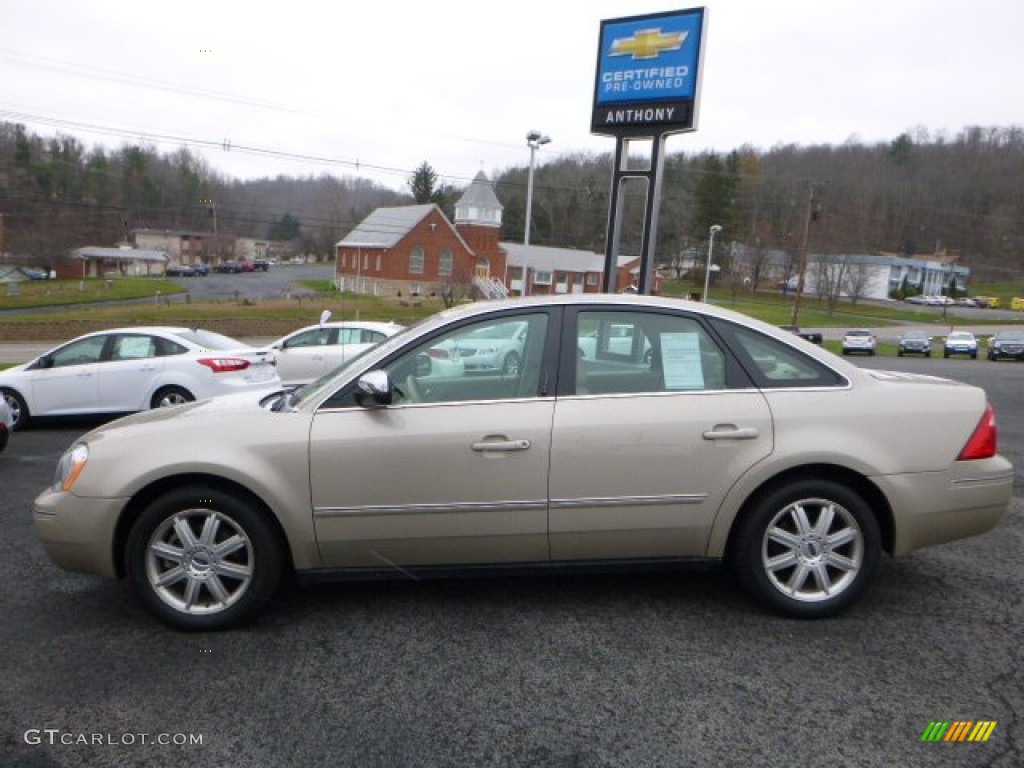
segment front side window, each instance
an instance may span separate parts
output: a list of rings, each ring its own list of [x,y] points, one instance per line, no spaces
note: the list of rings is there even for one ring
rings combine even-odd
[[[73,342],[54,352],[50,357],[50,367],[62,367],[95,363],[99,361],[108,336],[95,336]]]
[[[409,270],[410,274],[424,274],[425,256],[424,249],[420,246],[415,246],[410,253],[409,260]]]
[[[540,390],[542,362],[548,324],[547,312],[491,319],[462,326],[427,341],[403,353],[384,368],[395,386],[395,404],[414,404],[525,398],[538,396]]]

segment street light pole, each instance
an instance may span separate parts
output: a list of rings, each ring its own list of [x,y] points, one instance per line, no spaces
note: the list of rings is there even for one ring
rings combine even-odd
[[[528,295],[528,265],[532,212],[533,184],[536,150],[541,146],[551,142],[550,137],[532,129],[526,135],[527,143],[530,149],[530,160],[528,176],[526,208],[524,234],[524,246],[526,247],[523,258],[520,295],[524,296]]]
[[[712,262],[713,248],[715,235],[722,230],[722,226],[715,224],[710,227],[709,232],[709,241],[705,279],[704,292],[702,298],[703,302],[708,302],[708,297],[710,285],[710,277]]]

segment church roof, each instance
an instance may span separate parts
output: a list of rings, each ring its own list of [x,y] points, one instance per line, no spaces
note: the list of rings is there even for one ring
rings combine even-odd
[[[338,246],[391,248],[395,245],[432,211],[437,207],[433,204],[377,208],[372,212],[339,242]]]
[[[468,207],[482,209],[492,209],[500,211],[503,207],[499,201],[494,191],[493,186],[484,173],[480,170],[456,204],[456,208]]]

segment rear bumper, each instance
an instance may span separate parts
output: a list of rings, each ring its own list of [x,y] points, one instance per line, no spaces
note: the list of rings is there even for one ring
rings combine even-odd
[[[948,471],[907,475],[880,476],[872,478],[890,500],[895,521],[893,555],[902,555],[921,548],[945,543],[981,534],[994,528],[1006,512],[1013,497],[1013,467],[1005,458],[997,456],[990,459],[955,463]]]

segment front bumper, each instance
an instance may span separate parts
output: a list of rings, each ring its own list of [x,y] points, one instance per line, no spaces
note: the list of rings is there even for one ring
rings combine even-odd
[[[69,493],[46,490],[35,499],[33,516],[35,531],[47,554],[56,565],[65,570],[94,574],[114,578],[118,575],[114,551],[114,535],[118,518],[128,499],[82,498]]]

